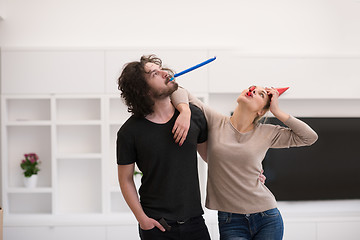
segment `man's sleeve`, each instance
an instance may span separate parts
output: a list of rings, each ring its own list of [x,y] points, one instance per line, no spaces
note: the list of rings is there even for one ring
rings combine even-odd
[[[134,163],[136,160],[136,154],[135,147],[133,139],[130,134],[127,134],[124,130],[120,129],[117,134],[116,148],[117,164],[120,165],[126,165]]]

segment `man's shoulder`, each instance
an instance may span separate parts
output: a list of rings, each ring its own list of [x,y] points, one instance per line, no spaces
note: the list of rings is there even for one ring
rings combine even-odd
[[[204,114],[199,107],[196,106],[190,103],[189,106],[192,113],[193,114],[195,114],[199,116],[204,116]]]
[[[191,112],[191,121],[197,125],[199,126],[203,126],[207,125],[206,119],[204,114],[199,107],[195,106],[196,105],[189,104],[189,105]]]
[[[144,119],[142,118],[137,117],[133,116],[130,116],[121,126],[118,132],[118,134],[127,134],[137,130],[144,122]]]

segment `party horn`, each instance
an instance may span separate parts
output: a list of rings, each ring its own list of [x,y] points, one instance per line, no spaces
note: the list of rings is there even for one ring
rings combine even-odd
[[[175,78],[187,73],[194,70],[207,64],[215,60],[216,58],[217,57],[212,57],[214,58],[211,58],[201,63],[187,69],[179,73],[177,73],[168,81],[173,81],[174,79]]]

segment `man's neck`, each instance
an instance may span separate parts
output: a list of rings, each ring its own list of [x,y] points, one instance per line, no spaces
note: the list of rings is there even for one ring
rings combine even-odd
[[[159,99],[155,100],[155,103],[153,107],[154,112],[153,113],[146,116],[146,119],[150,121],[155,123],[162,124],[167,122],[173,117],[175,109],[171,102],[169,97],[167,97],[163,99]]]

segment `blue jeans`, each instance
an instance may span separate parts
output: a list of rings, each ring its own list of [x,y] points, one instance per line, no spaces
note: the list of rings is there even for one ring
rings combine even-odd
[[[220,240],[281,240],[283,236],[284,227],[283,226],[283,221],[280,213],[278,209],[274,208],[266,211],[252,214],[240,214],[224,212],[218,211],[218,220],[220,235]]]

